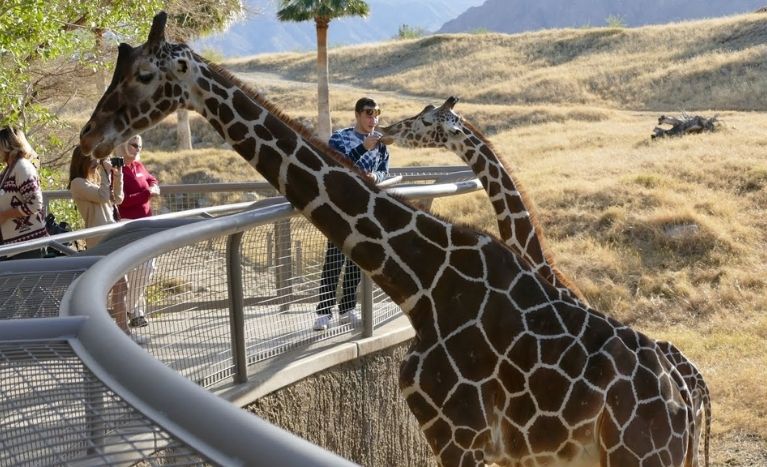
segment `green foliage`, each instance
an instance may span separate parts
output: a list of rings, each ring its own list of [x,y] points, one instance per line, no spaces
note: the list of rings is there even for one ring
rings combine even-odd
[[[117,41],[130,41],[146,34],[153,14],[162,7],[162,0],[135,1],[127,0],[4,0],[0,7],[0,103],[0,126],[11,125],[24,129],[37,153],[43,156],[42,165],[47,166],[54,158],[54,165],[58,165],[72,143],[70,139],[77,132],[59,122],[59,112],[71,96],[94,97],[96,73],[104,69],[111,59]]]
[[[84,223],[77,210],[74,202],[70,199],[54,199],[49,201],[48,206],[48,213],[55,214],[57,222],[67,221],[73,229],[84,228]],[[41,167],[38,171],[41,187],[44,192],[59,190],[65,189],[68,183],[68,174],[62,169],[58,169],[47,167]]]
[[[369,12],[369,7],[365,1],[359,0],[337,0],[333,1],[319,0],[280,0],[277,16],[280,21],[289,21],[300,22],[321,18],[327,21],[337,18],[348,16],[367,16]]]
[[[398,33],[395,39],[414,39],[419,38],[425,36],[428,32],[423,28],[415,26],[411,26],[406,24],[401,24],[398,29]]]
[[[609,15],[605,20],[608,28],[625,28],[626,26],[625,20],[622,16],[618,15]]]
[[[50,98],[46,91],[57,92],[45,88],[49,75],[55,75],[55,70],[46,69],[45,65],[58,61],[67,65],[78,64],[95,69],[103,65],[98,59],[102,55],[97,47],[105,31],[120,39],[129,39],[145,33],[152,16],[162,5],[160,0],[152,0],[137,2],[130,0],[85,0],[74,2],[67,0],[4,0],[0,17],[0,82],[0,125],[13,124],[27,130],[33,126],[43,124],[51,118],[46,99]]]
[[[243,11],[242,0],[3,0],[0,4],[0,126],[11,125],[19,127],[27,133],[33,146],[44,158],[43,165],[61,166],[65,164],[77,133],[77,128],[66,127],[59,119],[59,113],[73,95],[87,102],[94,101],[103,89],[99,85],[99,74],[105,79],[112,64],[118,42],[136,43],[144,40],[154,15],[163,8],[169,12],[168,37],[175,40],[191,38],[226,28],[230,22]]]
[[[173,40],[186,40],[203,36],[227,29],[230,23],[243,14],[244,10],[242,0],[164,0],[165,9],[169,16],[168,24],[166,28],[166,35]]]

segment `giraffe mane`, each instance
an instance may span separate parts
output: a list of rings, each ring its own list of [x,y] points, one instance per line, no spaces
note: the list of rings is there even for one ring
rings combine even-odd
[[[249,85],[237,77],[231,72],[222,66],[207,60],[199,55],[195,54],[197,59],[205,63],[212,71],[239,88],[246,96],[265,108],[270,113],[282,121],[322,153],[329,157],[340,165],[355,172],[368,182],[363,172],[350,161],[344,157],[327,143],[316,136],[305,126],[286,114]]]
[[[535,206],[524,188],[524,186],[515,176],[504,157],[496,151],[494,146],[484,135],[481,131],[468,121],[464,119],[462,123],[496,155],[503,169],[508,173],[521,197],[522,201],[527,208],[531,223],[535,230],[545,259],[564,286],[576,293],[576,295],[583,299],[582,294],[577,288],[572,280],[563,273],[558,267],[555,258],[549,249],[545,237],[543,228],[539,221]]]

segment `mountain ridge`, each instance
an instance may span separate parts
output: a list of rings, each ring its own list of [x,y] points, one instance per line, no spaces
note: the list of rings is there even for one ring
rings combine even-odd
[[[367,0],[371,13],[367,18],[355,17],[338,18],[331,21],[328,33],[328,47],[375,42],[391,39],[397,35],[400,26],[407,25],[430,33],[438,29],[448,20],[454,18],[471,6],[480,4],[483,0],[420,0],[415,3],[409,0]],[[192,46],[199,50],[209,50],[225,57],[245,56],[261,53],[316,50],[315,25],[313,21],[297,22],[280,22],[276,16],[277,7],[275,1],[265,0],[246,0],[246,10],[261,12],[233,23],[227,31],[193,41]]]
[[[764,57],[767,49],[767,14],[747,14],[727,17],[630,28],[609,27],[547,30],[518,34],[491,33],[475,34],[441,34],[414,39],[336,48],[329,51],[330,82],[410,96],[433,97],[459,96],[464,103],[511,105],[583,105],[615,108],[685,110],[711,109],[762,110],[767,94],[763,78],[767,73]],[[312,52],[284,54],[266,54],[229,61],[226,65],[236,73],[261,72],[275,73],[286,79],[316,83],[316,55]]]
[[[455,33],[479,30],[507,33],[516,33],[543,29],[600,26],[606,25],[612,21],[631,27],[706,18],[718,17],[753,12],[767,3],[765,0],[730,0],[726,2],[702,2],[698,0],[537,0],[533,3],[529,0],[487,0],[481,5],[471,7],[457,17],[446,22],[436,33]]]

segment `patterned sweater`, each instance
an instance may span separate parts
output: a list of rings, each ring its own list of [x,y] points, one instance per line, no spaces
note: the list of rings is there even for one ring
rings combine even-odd
[[[335,132],[331,136],[329,143],[330,146],[340,152],[347,158],[352,161],[354,165],[366,173],[371,173],[375,175],[375,182],[378,183],[382,181],[387,177],[389,170],[389,155],[387,147],[381,143],[377,144],[372,150],[367,151],[363,145],[364,138],[367,136],[357,132],[352,126]]]
[[[0,227],[1,236],[3,244],[16,243],[47,236],[43,208],[43,198],[37,171],[32,163],[24,158],[19,158],[6,176],[7,166],[0,176],[0,181],[5,177],[5,181],[0,188],[0,210],[5,210],[11,208],[16,208],[21,210],[26,216],[5,220]]]

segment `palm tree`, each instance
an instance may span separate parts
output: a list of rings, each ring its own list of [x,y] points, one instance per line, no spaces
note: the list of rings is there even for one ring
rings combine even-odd
[[[331,19],[347,16],[360,16],[365,17],[369,12],[369,8],[366,2],[361,0],[280,0],[280,8],[277,12],[277,16],[280,21],[291,21],[300,22],[314,19],[316,28],[317,44],[317,59],[318,101],[318,117],[317,136],[323,139],[329,138],[331,130],[329,95],[329,81],[327,47],[327,32]]]

